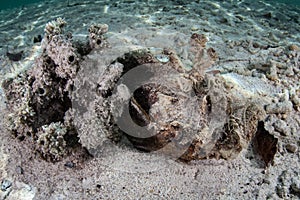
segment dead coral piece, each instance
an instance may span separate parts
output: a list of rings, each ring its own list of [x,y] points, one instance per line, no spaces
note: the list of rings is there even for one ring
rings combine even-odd
[[[9,188],[12,186],[12,182],[8,180],[4,179],[1,181],[1,189],[2,191],[6,191],[10,189]]]
[[[287,144],[286,147],[287,151],[291,153],[295,153],[298,149],[297,145],[295,144]]]
[[[56,36],[53,36],[51,41],[49,41],[49,42],[46,49],[47,53],[55,63],[57,66],[55,70],[57,75],[62,78],[73,77],[76,75],[77,67],[78,57],[75,52],[75,48],[73,48],[72,43],[64,38],[60,35]]]
[[[56,72],[56,65],[52,59],[45,55],[41,55],[41,57],[37,59],[36,66],[32,70],[28,71],[30,78],[28,78],[32,81],[31,85],[31,89],[30,104],[36,113],[34,127],[38,128],[44,125],[49,124],[52,122],[61,121],[63,120],[64,114],[69,108],[71,105],[71,101],[68,92],[65,91],[70,89],[68,89],[68,81],[60,77]]]
[[[91,25],[89,29],[88,28],[89,34],[89,40],[90,46],[93,50],[95,48],[104,47],[106,45],[104,39],[104,35],[108,30],[108,25],[106,24],[94,24],[96,25]]]
[[[289,113],[293,110],[293,106],[292,102],[288,101],[283,101],[285,102],[280,102],[274,103],[267,105],[265,109],[268,114],[282,114]]]
[[[239,108],[232,104],[231,105],[231,113],[229,114],[229,118],[223,128],[222,134],[216,143],[214,148],[209,156],[226,159],[233,158],[237,156],[241,151],[242,149],[247,148],[250,142],[253,138],[257,130],[258,122],[264,116],[261,108],[254,104],[250,104],[250,105],[243,108]]]
[[[49,22],[46,26],[45,31],[45,35],[42,44],[42,46],[46,53],[54,62],[57,65],[55,69],[57,75],[62,78],[73,78],[76,74],[78,61],[79,59],[75,49],[72,45],[71,41],[69,37],[63,35],[63,28],[66,24],[65,20],[59,18],[55,21]]]
[[[5,80],[2,85],[6,93],[8,111],[10,112],[7,117],[7,126],[8,130],[12,132],[14,136],[22,140],[29,134],[32,134],[33,130],[32,129],[32,125],[34,121],[34,117],[36,113],[30,104],[30,88],[27,81],[26,82],[26,77],[19,76],[12,80]]]
[[[267,74],[267,78],[268,78],[273,81],[274,81],[278,80],[277,69],[276,65],[272,64],[271,65],[269,71]]]
[[[56,161],[62,158],[66,153],[66,142],[64,138],[67,132],[67,130],[65,126],[59,122],[55,122],[57,123],[51,123],[50,125],[46,125],[42,126],[40,131],[37,134],[38,137],[37,142],[37,151],[40,152],[43,157],[47,160]]]
[[[292,103],[293,101],[294,107],[295,109],[299,111],[300,111],[300,94],[299,90],[297,90],[293,88],[293,89],[290,90],[290,95]]]
[[[192,40],[191,41],[192,46],[196,46],[200,45],[201,47],[205,48],[206,44],[208,40],[206,36],[202,34],[193,33],[191,37]]]
[[[300,50],[300,49],[297,45],[293,44],[292,44],[288,46],[288,49],[291,51],[296,51]]]
[[[280,198],[287,199],[296,199],[300,197],[300,186],[299,175],[299,171],[293,170],[285,170],[287,171],[283,171],[281,175],[278,178],[278,183],[276,187],[276,193]]]
[[[205,70],[212,66],[218,57],[214,49],[213,48],[205,49],[206,45],[206,43],[208,40],[206,36],[202,34],[201,35],[196,33],[194,33],[191,37],[190,42],[191,48],[191,52],[194,56],[193,61],[194,67],[193,65],[193,70],[199,71],[197,72],[202,75],[206,74],[205,73]]]
[[[282,134],[282,135],[287,136],[290,131],[289,132],[289,127],[287,125],[285,121],[281,120],[276,120],[278,121],[275,121],[273,125],[275,130]]]
[[[61,18],[57,18],[57,19],[47,23],[45,27],[45,34],[47,39],[51,39],[51,36],[54,35],[59,35],[63,33],[63,27],[67,24],[65,20]]]

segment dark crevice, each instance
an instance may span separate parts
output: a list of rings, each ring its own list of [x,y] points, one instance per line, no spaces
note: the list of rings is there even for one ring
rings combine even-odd
[[[142,86],[135,90],[129,104],[129,112],[132,119],[136,124],[142,127],[143,127],[149,124],[150,120],[149,113],[151,106],[152,105],[156,102],[157,102],[158,98],[156,93],[155,84],[147,84]]]
[[[278,139],[276,138],[267,131],[264,127],[264,123],[263,121],[259,121],[258,123],[257,130],[256,134],[254,138],[254,147],[257,154],[261,157],[265,164],[265,167],[267,167],[271,164],[273,164],[274,157],[277,151],[278,147],[277,148]]]

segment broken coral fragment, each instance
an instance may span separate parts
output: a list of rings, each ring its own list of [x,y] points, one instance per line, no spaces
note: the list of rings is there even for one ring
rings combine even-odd
[[[37,151],[40,152],[43,157],[52,161],[55,161],[61,159],[66,153],[66,142],[64,138],[65,134],[66,136],[67,130],[65,126],[59,122],[56,123],[52,123],[49,125],[45,125],[41,127],[40,131],[38,131],[37,136],[38,138],[36,143],[37,145]]]
[[[107,33],[108,29],[108,25],[106,24],[94,24],[93,26],[92,24],[88,30],[89,32],[89,42],[90,46],[92,49],[102,47],[106,46],[104,38],[104,34]]]

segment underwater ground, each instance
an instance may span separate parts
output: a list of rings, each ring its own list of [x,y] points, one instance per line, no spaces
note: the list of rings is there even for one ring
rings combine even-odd
[[[0,199],[177,199],[300,199],[300,68],[300,7],[297,1],[254,1],[248,0],[216,1],[153,1],[147,0],[137,1],[131,0],[109,1],[61,1],[51,0],[8,9],[0,9],[0,79],[2,83],[0,90],[1,125],[0,130],[0,178],[1,184]],[[138,150],[131,145],[122,145],[129,142],[124,138],[118,141],[112,153],[102,138],[95,137],[94,132],[101,132],[104,125],[90,122],[95,118],[85,115],[76,119],[87,126],[80,126],[78,133],[64,137],[65,143],[53,151],[46,148],[44,142],[39,138],[49,133],[65,133],[70,112],[65,110],[76,106],[74,102],[66,101],[65,91],[58,94],[63,96],[58,108],[43,111],[43,107],[35,107],[34,114],[19,112],[18,107],[24,103],[17,94],[28,88],[29,101],[36,105],[48,99],[35,94],[36,90],[41,93],[67,87],[68,80],[82,81],[73,77],[81,73],[85,74],[84,81],[104,82],[113,85],[114,76],[121,76],[119,71],[106,73],[101,65],[118,67],[116,63],[121,63],[125,66],[133,61],[122,56],[139,49],[149,49],[150,58],[143,55],[135,61],[139,64],[155,63],[160,65],[181,65],[187,71],[195,67],[191,49],[190,39],[203,39],[202,34],[205,36],[207,53],[213,52],[213,63],[202,71],[204,77],[221,79],[224,84],[223,93],[236,110],[225,109],[228,122],[224,122],[228,127],[234,118],[239,126],[236,130],[241,142],[249,127],[255,122],[254,130],[244,144],[229,142],[226,150],[220,137],[218,148],[204,158],[185,161],[145,152]],[[62,71],[50,69],[51,76],[57,74],[54,83],[47,84],[47,80],[42,80],[45,88],[34,90],[36,80],[44,78],[47,65],[56,67]],[[49,22],[61,17],[65,20],[64,31],[49,28]],[[262,109],[263,115],[253,115],[255,119],[248,119],[247,110],[254,104]],[[66,45],[62,51],[56,51],[55,47],[63,47],[48,38],[58,30],[58,42],[62,37]],[[78,58],[69,56],[67,60],[60,60],[60,55],[71,52],[80,52]],[[59,62],[66,62],[79,67],[76,72],[63,67]],[[102,95],[84,96],[86,87],[80,98],[103,100],[98,97]],[[94,41],[90,38],[93,34],[101,40]],[[53,125],[61,127],[60,132],[53,129]],[[173,62],[172,58],[180,60],[180,64]],[[17,91],[12,82],[22,89]],[[103,24],[108,24],[108,32]],[[26,121],[28,116],[34,121]],[[164,48],[171,49],[167,54]],[[103,25],[91,28],[95,24]],[[38,111],[40,116],[34,117]],[[99,110],[109,108],[104,106]]]

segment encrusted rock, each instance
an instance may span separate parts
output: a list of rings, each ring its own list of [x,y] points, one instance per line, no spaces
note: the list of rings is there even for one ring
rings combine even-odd
[[[294,179],[294,181],[291,185],[291,189],[290,187],[291,190],[291,193],[298,197],[300,196],[300,183],[299,179]]]
[[[269,71],[268,75],[267,73],[267,78],[268,78],[273,81],[279,80],[278,79],[277,70],[276,65],[272,64],[271,65]]]
[[[1,181],[1,190],[4,191],[8,190],[12,185],[12,182],[8,180],[5,179]]]
[[[292,88],[289,93],[291,98],[291,100],[293,103],[296,110],[300,111],[300,89],[298,89]]]
[[[297,45],[293,44],[288,47],[290,51],[296,51],[300,50],[300,49]]]
[[[46,37],[51,37],[51,35],[58,35],[62,33],[62,30],[65,25],[66,25],[66,21],[65,20],[61,18],[57,18],[56,20],[51,21],[46,24],[45,31]]]
[[[289,113],[293,110],[293,106],[292,102],[288,101],[283,102],[273,103],[266,106],[266,112],[269,114],[282,114]]]
[[[37,134],[38,137],[37,142],[37,151],[39,151],[44,158],[54,161],[56,161],[60,159],[66,154],[66,142],[64,138],[67,132],[67,130],[64,126],[64,125],[59,122],[55,123],[51,123],[50,125],[46,125],[42,126],[40,131]]]
[[[291,153],[295,153],[298,149],[297,145],[293,144],[287,144],[286,147],[287,151],[289,151]]]
[[[63,29],[66,23],[61,17],[48,23],[45,28],[45,32],[42,44],[42,51],[40,55],[36,60],[35,65],[29,70],[12,80],[5,80],[2,84],[6,94],[9,114],[7,120],[7,127],[18,139],[23,140],[27,137],[31,137],[32,146],[35,146],[37,151],[47,160],[54,161],[60,160],[68,151],[67,150],[73,143],[78,141],[72,118],[74,116],[71,109],[71,92],[74,85],[74,78],[77,73],[81,59],[80,55],[72,43],[72,38],[71,34],[64,35]],[[102,38],[104,33],[107,31],[107,26],[104,26],[94,34],[100,34]],[[66,137],[70,141],[65,141]]]
[[[105,46],[104,35],[108,30],[108,25],[104,24],[96,24],[94,25],[90,25],[92,26],[88,29],[89,33],[89,40],[90,46],[92,49],[96,48],[103,47]]]
[[[291,199],[299,197],[300,193],[300,192],[299,171],[294,170],[292,169],[288,169],[290,170],[283,171],[281,175],[278,178],[278,183],[276,187],[276,192],[279,197],[285,199]]]
[[[273,127],[274,125],[275,130],[286,136],[289,132],[288,126],[287,125],[285,121],[281,120],[277,120],[274,124]]]
[[[45,30],[45,34],[44,38],[42,42],[42,46],[45,50],[47,55],[53,60],[56,66],[55,70],[57,75],[62,78],[66,78],[69,77],[74,78],[77,68],[77,63],[79,59],[76,53],[75,49],[72,45],[70,36],[63,35],[63,28],[66,24],[65,20],[59,18],[55,21],[49,22],[46,26]]]

